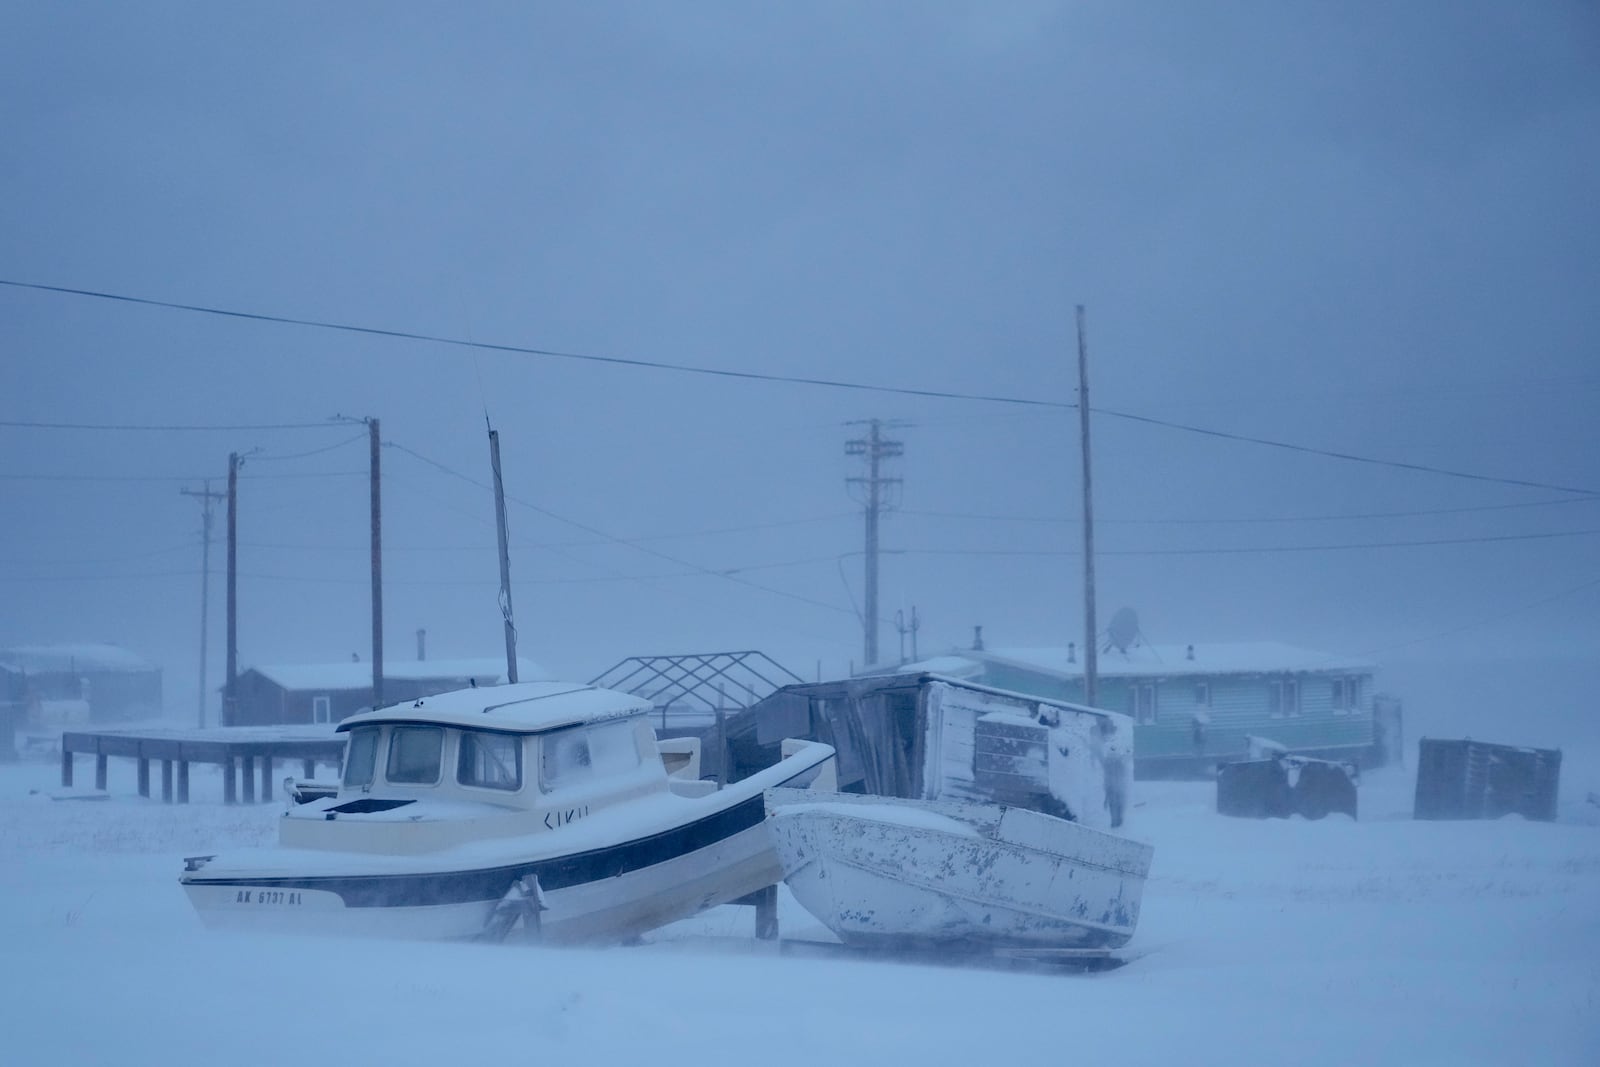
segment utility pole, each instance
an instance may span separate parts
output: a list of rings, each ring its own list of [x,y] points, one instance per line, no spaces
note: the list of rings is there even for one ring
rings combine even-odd
[[[225,692],[222,721],[223,726],[234,725],[234,711],[236,702],[235,687],[237,676],[237,482],[241,460],[237,451],[229,454],[227,497],[227,564],[226,587],[226,653]]]
[[[371,580],[373,708],[383,706],[383,636],[381,550],[380,442],[379,419],[370,417],[365,420],[369,431],[370,523]]]
[[[1081,441],[1085,632],[1085,674],[1084,703],[1089,706],[1097,706],[1097,629],[1096,625],[1090,431],[1090,411],[1085,314],[1084,305],[1077,305],[1076,312],[1078,343],[1078,372],[1079,380],[1078,401]]]
[[[501,585],[500,592],[500,605],[504,621],[504,634],[507,665],[507,682],[518,683],[516,647],[516,633],[513,614],[511,588],[509,576],[508,531],[501,469],[498,432],[488,427],[495,500]]]
[[[902,479],[883,477],[880,473],[881,461],[903,455],[903,442],[883,439],[882,429],[906,424],[886,422],[876,418],[864,421],[869,427],[868,437],[846,442],[846,455],[866,457],[868,476],[847,479],[847,484],[864,487],[865,553],[864,668],[870,668],[878,663],[878,581],[879,521],[881,512],[892,508],[884,489],[901,484]]]
[[[911,616],[909,626],[906,622],[903,610],[896,610],[896,627],[900,636],[900,661],[902,665],[908,662],[905,652],[905,639],[908,633],[911,639],[911,662],[920,659],[917,642],[917,635],[920,625],[916,606],[911,606]]]
[[[201,491],[182,489],[179,493],[201,500],[203,537],[199,675],[198,728],[206,728],[208,612],[209,598],[209,555],[213,520],[212,501],[226,498],[224,493],[212,492],[210,480],[206,480]]]

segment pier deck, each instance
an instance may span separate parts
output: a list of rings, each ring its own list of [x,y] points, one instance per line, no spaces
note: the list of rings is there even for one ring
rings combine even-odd
[[[161,793],[163,802],[189,803],[189,768],[191,763],[219,764],[224,769],[224,803],[256,803],[256,773],[259,769],[260,801],[271,801],[274,764],[276,760],[301,760],[305,778],[314,778],[316,763],[340,763],[346,740],[329,726],[278,727],[272,726],[181,730],[177,729],[67,731],[61,737],[61,785],[65,788],[73,787],[75,754],[92,754],[95,758],[95,789],[106,790],[109,756],[135,759],[139,796],[150,797],[150,762],[161,762]]]

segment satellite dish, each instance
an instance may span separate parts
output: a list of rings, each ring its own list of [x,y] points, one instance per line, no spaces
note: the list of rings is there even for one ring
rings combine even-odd
[[[1125,653],[1132,647],[1140,635],[1140,629],[1136,613],[1133,609],[1125,607],[1118,610],[1113,616],[1108,627],[1108,639],[1107,651],[1114,648],[1118,651]]]

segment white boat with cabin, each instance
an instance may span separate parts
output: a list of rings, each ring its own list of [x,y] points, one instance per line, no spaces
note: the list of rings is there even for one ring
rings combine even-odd
[[[861,947],[909,947],[1105,951],[1122,947],[1134,933],[1152,854],[1151,846],[1075,822],[1013,805],[823,793],[778,788],[767,791],[767,825],[794,897],[845,944]]]
[[[776,884],[783,873],[764,826],[763,790],[773,787],[831,786],[833,749],[815,741],[791,741],[778,764],[726,787],[698,778],[698,747],[658,743],[648,720],[649,702],[624,693],[579,684],[534,682],[460,690],[362,713],[337,726],[349,737],[337,793],[290,807],[281,820],[278,847],[187,859],[181,881],[204,922],[221,927],[442,939],[499,938],[520,921],[543,941],[617,941]],[[674,759],[688,772],[668,774]]]

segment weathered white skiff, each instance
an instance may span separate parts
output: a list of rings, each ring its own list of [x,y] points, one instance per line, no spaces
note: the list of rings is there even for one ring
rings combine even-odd
[[[846,944],[962,944],[998,947],[1113,949],[1124,945],[1134,933],[1153,849],[1145,844],[1023,808],[986,804],[915,800],[778,788],[765,793],[766,823],[794,897]]]

